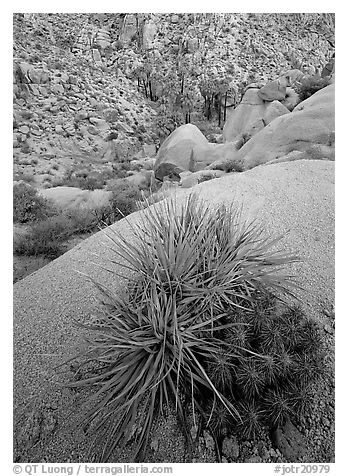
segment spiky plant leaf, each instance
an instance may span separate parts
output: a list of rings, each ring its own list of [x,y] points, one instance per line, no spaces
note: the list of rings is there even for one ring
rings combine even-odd
[[[205,415],[206,424],[207,426],[217,438],[220,438],[227,435],[233,425],[234,425],[235,421],[231,414],[221,402],[215,399],[211,399],[206,406]]]
[[[240,358],[240,364],[236,367],[235,371],[236,377],[236,382],[240,390],[245,397],[249,399],[254,398],[261,394],[266,382],[264,370],[260,366],[258,360],[259,359],[255,356]]]
[[[301,382],[294,382],[290,383],[286,388],[285,386],[285,391],[291,401],[294,413],[298,418],[310,412],[314,399],[315,392],[312,384],[300,381]]]
[[[302,352],[297,354],[295,358],[295,364],[293,373],[296,380],[307,384],[314,381],[321,376],[325,368],[323,356],[319,351],[315,353],[311,352]]]
[[[216,387],[220,391],[225,394],[232,388],[234,383],[233,366],[229,350],[227,346],[221,347],[217,351],[212,354],[210,359],[207,365],[207,374]]]
[[[281,367],[278,360],[274,354],[258,356],[257,365],[261,372],[264,376],[266,385],[273,385],[277,383],[278,379],[281,374]]]
[[[284,424],[287,419],[291,417],[294,413],[294,403],[293,399],[287,392],[283,390],[278,388],[274,388],[267,391],[262,400],[262,407],[264,411],[265,418],[267,422],[270,426],[276,427]]]
[[[263,425],[264,412],[259,404],[255,402],[246,400],[247,401],[240,402],[237,407],[241,418],[237,423],[237,427],[242,436],[247,439],[253,439],[262,431]]]

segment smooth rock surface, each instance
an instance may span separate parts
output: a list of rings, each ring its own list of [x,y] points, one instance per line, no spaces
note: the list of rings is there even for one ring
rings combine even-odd
[[[246,91],[241,102],[230,114],[223,128],[223,138],[224,142],[231,142],[236,139],[255,123],[263,118],[266,110],[266,106],[263,100],[259,97],[258,92],[259,91],[258,87],[249,87]]]

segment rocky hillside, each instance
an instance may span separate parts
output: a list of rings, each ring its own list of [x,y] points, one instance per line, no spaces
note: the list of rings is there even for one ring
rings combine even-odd
[[[145,145],[150,145],[151,151],[177,126],[188,120],[195,123],[218,118],[213,112],[217,110],[221,128],[226,117],[226,107],[235,105],[240,99],[240,93],[247,84],[254,81],[266,83],[290,68],[300,68],[303,72],[312,74],[323,69],[333,52],[332,19],[329,15],[311,14],[31,14],[14,14],[14,165],[15,179],[30,178],[40,187],[50,187],[63,178],[67,171],[88,166],[89,171],[105,171],[112,174],[116,163],[132,158]],[[225,107],[225,115],[221,113],[221,102]],[[140,154],[147,156],[146,148]]]

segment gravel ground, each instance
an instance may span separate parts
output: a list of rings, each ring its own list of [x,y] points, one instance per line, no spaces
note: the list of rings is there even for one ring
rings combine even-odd
[[[105,283],[117,292],[124,284],[124,279],[104,270],[100,266],[110,267],[109,259],[112,255],[105,232],[99,232],[35,273],[16,283],[14,287],[14,414],[15,442],[14,459],[21,462],[74,462],[89,461],[88,452],[91,442],[77,426],[81,413],[81,399],[78,393],[59,387],[56,382],[65,382],[72,375],[53,368],[75,353],[82,334],[73,321],[85,321],[97,307],[96,291],[85,275],[90,275]],[[194,189],[213,208],[215,203],[236,201],[243,204],[243,214],[247,217],[258,217],[265,229],[273,233],[286,233],[281,248],[299,252],[304,262],[292,266],[303,288],[299,295],[301,302],[308,314],[319,322],[323,332],[329,370],[318,386],[315,410],[310,419],[295,423],[303,439],[304,450],[296,461],[325,462],[334,460],[334,376],[333,372],[334,326],[334,313],[332,309],[334,301],[334,163],[327,161],[299,161],[290,163],[262,166],[240,174],[233,174],[198,185]],[[188,462],[187,452],[172,419],[168,418],[156,426],[147,459],[151,461]],[[257,442],[235,441],[229,447],[238,445],[239,457],[225,456],[223,461],[248,462],[291,461],[286,455],[273,447],[268,434]],[[209,435],[205,434],[199,442],[196,455],[190,455],[191,461],[216,462],[216,456]],[[112,226],[131,240],[130,224],[137,222],[140,213],[136,213]],[[163,449],[173,435],[175,444],[168,454]],[[193,189],[177,191],[180,201]],[[119,265],[112,268],[120,272]],[[127,277],[127,270],[121,272]]]

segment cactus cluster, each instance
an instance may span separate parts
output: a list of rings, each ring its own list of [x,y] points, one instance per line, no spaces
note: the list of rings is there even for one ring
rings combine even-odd
[[[239,309],[229,314],[229,320],[236,323],[220,334],[226,345],[220,348],[219,352],[211,356],[211,361],[206,364],[208,376],[219,391],[237,410],[239,414],[231,415],[221,401],[217,402],[215,398],[207,399],[205,406],[205,421],[207,426],[217,437],[221,437],[234,430],[247,438],[254,438],[263,427],[276,427],[284,423],[289,418],[300,417],[310,407],[313,384],[323,368],[323,357],[320,351],[320,334],[316,323],[306,317],[303,311],[298,305],[292,306],[281,304],[274,294],[267,292],[256,297],[253,306],[247,310]]]

